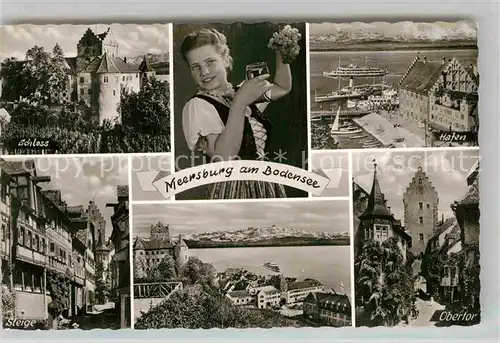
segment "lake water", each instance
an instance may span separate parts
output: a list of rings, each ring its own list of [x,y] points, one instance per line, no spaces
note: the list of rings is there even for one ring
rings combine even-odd
[[[360,66],[368,65],[372,67],[388,68],[389,74],[385,76],[385,84],[397,86],[397,83],[406,71],[415,57],[418,51],[407,50],[403,51],[360,51],[350,52],[346,51],[338,52],[310,52],[311,102],[312,110],[319,110],[319,105],[314,103],[314,90],[317,89],[317,95],[329,93],[338,89],[338,79],[330,79],[323,76],[323,71],[330,71],[338,67],[338,59],[340,55],[342,65],[351,64],[356,64]],[[450,59],[455,56],[465,68],[471,64],[477,65],[478,50],[470,49],[468,50],[430,50],[426,51],[420,50],[420,58],[426,56],[429,61],[441,61],[442,58]],[[373,77],[371,78],[354,78],[354,85],[363,84],[373,84]],[[341,87],[349,85],[349,78],[341,78]],[[374,82],[381,83],[382,77],[377,77]],[[327,109],[328,103],[324,103],[322,108]]]
[[[263,264],[271,261],[278,264],[282,273],[286,276],[295,277],[301,280],[308,278],[316,279],[325,285],[325,290],[334,288],[336,292],[341,292],[340,286],[343,282],[345,292],[350,296],[351,292],[350,263],[350,246],[304,246],[302,247],[269,247],[198,249],[190,249],[189,254],[200,258],[203,262],[212,263],[218,272],[224,271],[228,268],[244,268],[250,271],[261,274],[272,274],[273,272],[263,268]]]

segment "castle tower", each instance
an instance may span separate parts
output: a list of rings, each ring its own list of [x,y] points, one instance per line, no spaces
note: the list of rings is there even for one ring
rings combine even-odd
[[[160,221],[155,226],[151,225],[150,230],[150,234],[151,240],[165,241],[170,242],[171,237],[170,236],[169,228],[168,224],[167,226],[163,225]]]
[[[108,54],[106,52],[101,58],[100,63],[95,73],[98,81],[99,94],[98,103],[98,108],[100,123],[101,125],[105,119],[113,122],[120,119],[118,108],[120,101],[121,92],[120,81],[120,72]]]
[[[147,274],[147,264],[145,246],[141,238],[136,237],[133,247],[133,265],[134,279],[139,279],[144,278]]]
[[[102,33],[97,35],[97,36],[101,43],[102,49],[102,53],[106,53],[111,57],[119,57],[119,48],[118,43],[114,35],[109,27],[106,31]]]
[[[178,270],[183,267],[188,260],[188,247],[182,238],[180,234],[178,240],[178,241],[174,248],[175,259],[177,267]]]
[[[359,217],[359,226],[355,244],[360,248],[365,241],[372,240],[382,243],[392,237],[396,237],[398,245],[405,260],[407,247],[411,245],[411,239],[401,226],[400,221],[395,219],[387,206],[387,202],[384,195],[381,190],[377,175],[376,163],[374,163],[375,168],[374,172],[372,188],[368,197],[367,205],[365,210]]]
[[[438,212],[439,196],[426,174],[422,171],[422,167],[420,166],[412,179],[403,196],[404,212],[404,218],[405,226],[410,232],[412,239],[412,248],[411,250],[414,255],[418,255],[424,252],[429,238],[433,235],[438,223]]]
[[[77,56],[76,63],[77,61],[76,69],[79,70],[83,69],[87,64],[95,58],[99,56],[103,53],[102,48],[102,43],[100,39],[94,33],[89,27],[80,40],[77,44]]]
[[[149,78],[150,78],[156,75],[156,73],[149,62],[146,57],[146,55],[145,54],[143,60],[141,63],[139,67],[140,77],[140,88],[145,87],[143,86],[147,84]]]

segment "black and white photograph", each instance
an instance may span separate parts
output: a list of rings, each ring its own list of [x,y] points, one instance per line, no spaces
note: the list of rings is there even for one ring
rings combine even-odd
[[[132,191],[131,196],[131,201],[154,201],[171,200],[163,196],[153,184],[156,181],[172,174],[171,168],[172,164],[172,154],[148,155],[131,156],[131,171],[132,175],[131,186]]]
[[[10,157],[0,159],[1,185],[0,203],[1,219],[0,246],[2,277],[2,324],[4,330],[67,330],[114,329],[129,328],[131,324],[130,276],[128,202],[128,157],[87,157],[83,158],[55,156],[30,158]]]
[[[333,327],[352,326],[350,221],[348,200],[291,201],[192,203],[188,206],[183,202],[149,205],[133,204],[133,217],[134,329],[182,328],[187,329],[234,328],[313,327]]]
[[[2,114],[2,127],[0,139],[3,154],[66,154],[164,152],[170,152],[170,72],[169,55],[170,45],[170,24],[141,25],[101,24],[85,25],[5,25],[0,30],[0,38],[2,42],[0,84],[0,110]]]
[[[181,170],[213,162],[236,160],[267,161],[288,165],[307,170],[306,164],[308,151],[305,31],[305,23],[274,24],[270,23],[233,23],[229,24],[173,24],[174,102],[174,118],[176,170]],[[245,199],[307,197],[307,192],[272,182],[231,180],[196,187],[178,194],[175,200],[210,199]]]
[[[479,150],[470,148],[441,150],[366,152],[354,153],[352,158],[353,178],[354,246],[356,326],[399,326],[438,327],[459,325],[466,326],[480,324],[479,207]]]
[[[309,24],[310,60],[311,149],[417,148],[425,147],[478,146],[479,119],[478,114],[478,94],[479,78],[477,70],[478,49],[477,42],[477,23],[468,21],[448,22],[381,22],[324,23]]]
[[[312,172],[325,177],[330,180],[328,184],[319,197],[349,197],[349,189],[351,184],[349,177],[349,156],[347,152],[341,151],[328,152],[324,151],[311,151],[311,164]]]

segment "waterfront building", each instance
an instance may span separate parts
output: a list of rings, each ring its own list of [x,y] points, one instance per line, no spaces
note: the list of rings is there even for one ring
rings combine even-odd
[[[319,292],[315,293],[311,293],[304,299],[303,306],[303,315],[305,319],[321,326],[325,325],[339,327],[352,325],[352,313],[351,304],[347,295],[343,295],[334,293],[328,293]]]
[[[247,290],[240,290],[236,291],[232,290],[226,293],[226,297],[231,300],[231,302],[235,305],[239,306],[240,305],[256,305],[256,300],[255,296],[250,295],[249,291]]]
[[[258,291],[256,296],[257,308],[262,309],[277,307],[280,305],[281,294],[279,290],[272,286],[264,286],[266,287],[261,287]]]
[[[440,61],[431,61],[417,55],[399,82],[399,112],[403,117],[428,126],[430,130],[472,131],[477,132],[479,123],[477,110],[478,98],[478,87],[479,79],[476,67],[472,65],[466,68],[455,58],[448,59],[444,58]]]
[[[308,294],[312,293],[323,292],[325,286],[318,281],[313,279],[306,279],[302,281],[288,282],[287,285],[287,289],[285,293],[285,300],[286,304],[291,304],[301,302],[306,298]]]

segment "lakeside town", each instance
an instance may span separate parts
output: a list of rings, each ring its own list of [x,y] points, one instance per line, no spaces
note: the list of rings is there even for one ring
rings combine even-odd
[[[436,42],[433,50],[396,51],[390,48],[391,43],[381,44],[385,40],[390,41],[390,37],[370,36],[369,32],[362,32],[366,37],[348,36],[344,31],[336,32],[330,32],[314,33],[316,29],[312,28],[312,37],[323,45],[347,46],[356,41],[360,45],[376,42],[377,49],[366,51],[360,49],[349,52],[311,53],[311,87],[314,91],[311,112],[312,149],[338,149],[461,146],[477,146],[479,125],[478,108],[478,94],[479,76],[477,70],[477,46],[469,44],[450,51],[448,40],[459,40],[465,37],[447,37],[450,32],[443,34],[442,41]],[[417,38],[409,36],[401,40],[410,43]],[[466,36],[467,41],[474,43],[475,37]],[[418,42],[433,42],[420,37]],[[439,43],[444,48],[438,49]]]
[[[328,326],[336,327],[352,325],[349,260],[349,242],[344,246],[281,246],[200,248],[192,243],[201,238],[219,239],[224,236],[226,241],[261,240],[263,234],[270,238],[292,233],[303,235],[307,230],[290,230],[276,225],[260,228],[256,225],[245,229],[229,229],[203,232],[183,229],[184,224],[176,224],[176,219],[189,226],[189,222],[185,222],[185,217],[192,217],[191,210],[199,212],[201,208],[191,209],[163,206],[154,209],[136,205],[134,209],[134,234],[133,253],[135,329],[160,328],[224,328]],[[349,237],[348,232],[337,229],[331,232],[308,232],[318,237]],[[162,213],[162,218],[171,219],[171,224],[165,224],[160,220],[155,224],[149,224],[153,218],[159,218],[155,213]],[[322,261],[314,257],[318,253],[322,255],[329,253],[328,261]],[[299,264],[296,260],[301,256],[310,262]],[[332,203],[323,202],[324,209],[332,209]],[[349,209],[346,201],[340,206],[333,207]],[[239,219],[228,218],[227,226]],[[218,203],[205,210],[213,212]],[[329,259],[338,259],[332,265]],[[258,203],[250,207],[264,205]],[[273,208],[273,203],[265,206]],[[272,217],[272,208],[268,211]],[[206,228],[207,223],[200,227]]]
[[[101,166],[99,160],[74,159],[73,169],[62,173],[57,169],[58,161],[53,158],[49,169],[39,159],[27,159],[21,160],[17,159],[0,159],[1,187],[0,204],[1,216],[0,249],[2,268],[2,321],[4,329],[46,330],[91,329],[117,329],[130,327],[130,263],[128,257],[128,186],[121,183],[127,181],[127,177],[115,177],[114,181],[101,179],[100,184],[108,193],[100,193],[98,188],[76,192],[71,186],[78,174],[76,170],[83,170],[85,175],[77,178],[81,185],[94,177],[93,171]],[[75,200],[82,200],[88,197],[88,201],[75,205]],[[92,194],[101,194],[97,202],[93,200]],[[113,168],[112,172],[117,175],[117,169]]]
[[[389,192],[391,173],[383,170],[392,170],[387,165],[380,167],[376,165],[377,154],[373,154],[375,162],[371,180],[366,183],[365,170],[354,171],[353,194],[353,203],[355,218],[355,258],[356,326],[432,326],[473,325],[480,322],[479,237],[479,163],[476,155],[476,163],[470,165],[469,172],[459,170],[430,172],[432,159],[424,161],[405,177],[409,182],[400,196]],[[443,180],[443,173],[453,173],[453,178],[447,181]],[[402,205],[394,199],[402,199]]]

